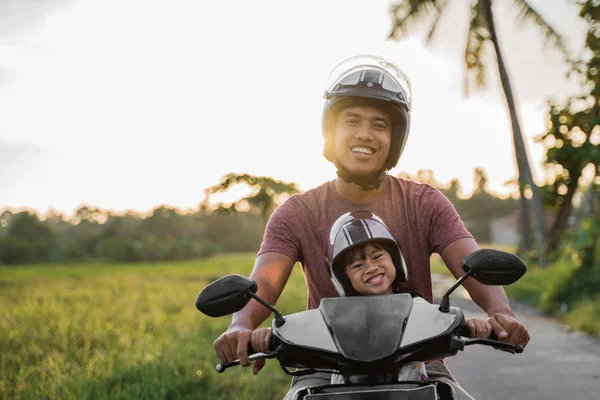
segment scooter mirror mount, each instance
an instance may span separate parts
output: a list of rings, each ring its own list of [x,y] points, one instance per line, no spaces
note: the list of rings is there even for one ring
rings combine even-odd
[[[439,310],[443,312],[449,312],[449,297],[451,293],[469,277],[472,277],[481,283],[487,285],[509,285],[520,279],[526,272],[527,268],[523,261],[516,255],[496,249],[483,248],[477,250],[464,258],[462,262],[462,267],[465,273],[444,295],[441,300]]]
[[[277,327],[282,326],[285,322],[285,320],[280,312],[275,308],[256,295],[258,287],[257,283],[253,280],[247,277],[237,274],[229,274],[212,282],[203,289],[197,298],[196,303],[197,309],[204,314],[211,317],[219,317],[231,314],[241,310],[247,305],[249,301],[253,298],[272,311],[275,315],[275,322]]]

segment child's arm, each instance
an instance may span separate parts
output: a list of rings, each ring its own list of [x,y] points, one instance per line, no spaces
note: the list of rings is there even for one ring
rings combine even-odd
[[[488,321],[477,318],[470,318],[466,320],[466,321],[470,334],[472,338],[481,338],[488,339],[492,331],[492,327]]]
[[[265,352],[269,351],[269,347],[271,336],[271,328],[261,328],[253,331],[252,333],[250,342],[253,348],[257,352]]]

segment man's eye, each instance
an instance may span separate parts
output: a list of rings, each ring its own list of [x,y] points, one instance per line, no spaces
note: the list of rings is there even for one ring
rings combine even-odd
[[[345,122],[347,125],[355,125],[359,122],[357,120],[353,118],[354,119],[346,119]]]
[[[375,125],[373,126],[377,129],[381,130],[385,130],[387,129],[387,125],[382,123],[373,124]]]

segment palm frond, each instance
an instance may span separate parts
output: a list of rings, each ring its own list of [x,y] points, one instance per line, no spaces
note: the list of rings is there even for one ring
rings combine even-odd
[[[393,39],[402,36],[406,36],[409,32],[410,28],[418,22],[422,20],[427,20],[433,17],[437,22],[440,13],[446,5],[447,0],[401,0],[390,7],[390,11],[392,18],[392,28],[386,39]]]
[[[434,35],[439,22],[442,15],[443,15],[448,2],[447,0],[440,0],[436,6],[437,10],[436,15],[432,18],[434,18],[429,31],[427,35],[425,40],[425,44],[428,45],[431,41]]]
[[[465,96],[469,93],[471,77],[475,78],[475,83],[476,87],[480,87],[485,86],[486,82],[485,73],[486,70],[483,58],[484,54],[484,45],[490,38],[490,34],[479,2],[474,2],[471,8],[469,30],[465,55],[465,69],[464,90]]]
[[[554,29],[526,0],[513,0],[515,6],[517,10],[518,19],[521,24],[531,21],[540,28],[545,37],[545,44],[553,43],[556,48],[561,51],[567,60],[570,58],[569,53],[564,43],[562,36],[557,32]]]

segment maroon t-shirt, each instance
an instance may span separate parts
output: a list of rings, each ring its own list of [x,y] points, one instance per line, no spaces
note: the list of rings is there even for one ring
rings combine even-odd
[[[407,265],[408,280],[401,288],[403,292],[420,293],[428,302],[433,302],[432,286],[430,268],[430,258],[433,253],[441,253],[446,246],[458,239],[472,236],[467,230],[451,202],[437,189],[427,184],[421,184],[388,175],[383,184],[383,191],[375,200],[367,203],[355,204],[337,194],[332,180],[304,193],[292,196],[276,209],[268,222],[259,254],[270,252],[277,252],[286,255],[296,262],[301,263],[308,292],[308,308],[313,309],[318,307],[322,298],[339,296],[332,284],[325,264],[326,248],[330,228],[334,221],[344,213],[361,210],[368,210],[381,218],[399,243]]]

